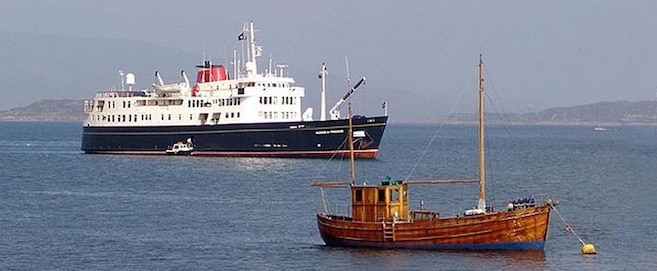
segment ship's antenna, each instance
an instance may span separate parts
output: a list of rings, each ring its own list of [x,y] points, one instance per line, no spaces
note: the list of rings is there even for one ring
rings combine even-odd
[[[232,64],[233,64],[234,73],[235,78],[238,78],[238,65],[237,54],[237,50],[233,50],[233,60]]]
[[[124,76],[125,74],[123,70],[118,70],[118,73],[120,77],[121,86],[121,90],[123,91],[125,90],[124,87],[125,83],[124,80]]]

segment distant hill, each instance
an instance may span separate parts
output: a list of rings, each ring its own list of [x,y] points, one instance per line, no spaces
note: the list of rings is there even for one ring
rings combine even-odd
[[[487,113],[487,123],[562,125],[657,125],[657,101],[642,101],[634,102],[618,101],[616,102],[604,102],[568,107],[559,107],[531,113]],[[69,100],[42,100],[29,105],[0,112],[0,121],[82,121],[85,117],[82,100]],[[460,113],[444,117],[440,117],[429,120],[430,123],[472,124],[477,123],[476,114]]]
[[[657,125],[657,102],[653,101],[640,101],[634,102],[618,101],[616,102],[602,102],[569,107],[562,107],[547,109],[542,111],[529,113],[486,113],[487,123],[533,124],[578,125]],[[453,114],[449,116],[436,118],[431,122],[446,123],[477,123],[477,118],[476,114]]]
[[[86,116],[83,110],[83,100],[42,100],[23,107],[16,108],[4,111],[0,111],[0,120],[5,121],[82,121]]]

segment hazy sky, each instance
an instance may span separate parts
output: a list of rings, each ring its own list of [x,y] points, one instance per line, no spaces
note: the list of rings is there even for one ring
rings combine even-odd
[[[145,41],[222,59],[230,58],[243,22],[253,20],[259,30],[258,39],[263,46],[265,56],[290,65],[290,73],[311,93],[307,99],[316,99],[317,75],[321,62],[327,62],[334,89],[329,97],[329,107],[344,91],[345,77],[344,58],[349,57],[351,77],[367,76],[368,82],[360,102],[380,105],[382,100],[389,100],[391,113],[397,112],[410,119],[423,115],[422,110],[434,115],[447,114],[454,103],[458,104],[453,111],[472,111],[474,103],[460,101],[474,96],[477,58],[480,52],[484,54],[489,87],[508,112],[529,112],[552,107],[578,105],[600,101],[630,101],[654,99],[657,81],[654,75],[657,57],[657,1],[526,1],[392,1],[370,0],[348,1],[188,1],[121,0],[47,1],[1,0],[0,5],[0,30],[26,33]],[[72,99],[89,99],[95,90],[80,89]],[[11,99],[10,90],[2,89],[4,98]],[[261,58],[260,67],[265,66],[266,58]]]

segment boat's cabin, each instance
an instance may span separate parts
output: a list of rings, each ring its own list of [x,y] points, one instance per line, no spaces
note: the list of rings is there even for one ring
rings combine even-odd
[[[408,220],[408,185],[398,179],[397,181],[384,181],[379,185],[355,185],[351,187],[352,197],[352,207],[353,221],[366,222],[378,222],[385,221],[387,222]]]

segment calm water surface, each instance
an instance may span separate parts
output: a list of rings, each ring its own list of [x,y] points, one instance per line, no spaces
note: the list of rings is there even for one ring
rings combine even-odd
[[[657,270],[657,210],[655,180],[657,176],[657,133],[653,127],[620,127],[594,133],[593,127],[526,126],[510,127],[492,126],[488,131],[488,201],[499,208],[511,199],[534,195],[549,195],[560,201],[559,210],[585,241],[595,244],[599,255],[581,256],[579,241],[570,234],[555,214],[551,219],[548,240],[544,252],[447,252],[404,250],[343,249],[324,246],[317,230],[314,214],[320,210],[319,191],[309,186],[312,181],[347,180],[349,167],[346,161],[315,159],[266,159],[85,155],[80,152],[80,123],[0,122],[0,270],[397,270]],[[386,132],[378,161],[358,161],[357,175],[360,181],[378,182],[388,174],[398,178],[472,178],[476,176],[476,130],[470,126],[444,126],[429,146],[437,127],[392,124]],[[476,186],[466,185],[418,186],[411,189],[411,201],[415,208],[422,199],[428,207],[445,214],[462,212],[476,204]],[[331,208],[347,210],[345,190],[331,190]]]

